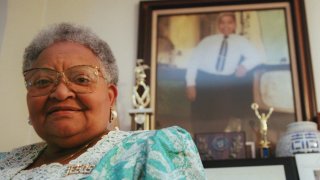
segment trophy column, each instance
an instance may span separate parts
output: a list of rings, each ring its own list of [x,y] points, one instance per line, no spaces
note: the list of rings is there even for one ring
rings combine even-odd
[[[151,96],[150,95],[150,89],[148,85],[146,85],[145,81],[146,77],[145,70],[149,68],[148,66],[143,64],[143,60],[142,59],[138,59],[136,64],[135,71],[135,77],[136,81],[135,84],[133,91],[132,100],[134,109],[130,110],[129,113],[131,117],[131,129],[134,130],[146,130],[153,129],[154,125],[151,121],[151,117],[153,113],[153,111],[150,107]]]

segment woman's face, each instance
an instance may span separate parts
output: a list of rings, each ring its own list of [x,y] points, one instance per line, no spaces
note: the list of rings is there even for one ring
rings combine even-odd
[[[236,28],[236,24],[232,16],[224,15],[226,16],[222,16],[219,22],[219,23],[218,27],[220,32],[226,36],[231,35],[229,34],[235,33]]]
[[[115,86],[106,82],[100,75],[94,92],[83,94],[77,94],[66,85],[63,80],[60,81],[55,90],[47,95],[34,97],[27,93],[27,102],[29,111],[30,119],[34,128],[38,135],[46,141],[50,145],[54,145],[59,147],[68,148],[82,144],[106,131],[109,122],[110,110],[114,103],[117,95],[117,90]],[[43,67],[53,69],[61,72],[71,67],[79,65],[91,65],[100,67],[99,60],[91,50],[82,45],[70,42],[57,42],[43,50],[31,68],[38,68]]]

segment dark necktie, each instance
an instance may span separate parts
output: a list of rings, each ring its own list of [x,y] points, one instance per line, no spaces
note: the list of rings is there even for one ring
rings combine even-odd
[[[225,64],[227,52],[228,47],[228,43],[227,40],[228,36],[225,36],[221,44],[221,45],[218,57],[215,68],[216,68],[217,71],[223,71]]]

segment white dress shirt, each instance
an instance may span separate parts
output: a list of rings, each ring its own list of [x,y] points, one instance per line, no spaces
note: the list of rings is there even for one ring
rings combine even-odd
[[[200,42],[193,52],[187,68],[186,78],[187,86],[193,86],[195,85],[197,70],[200,70],[211,74],[220,75],[232,75],[236,70],[239,64],[241,59],[244,59],[240,64],[248,70],[253,69],[256,65],[263,63],[255,47],[244,37],[239,35],[233,34],[229,35],[227,39],[228,47],[225,62],[224,69],[220,71],[216,71],[216,66],[222,41],[223,41],[224,37],[221,33],[216,35],[212,35],[205,38]]]

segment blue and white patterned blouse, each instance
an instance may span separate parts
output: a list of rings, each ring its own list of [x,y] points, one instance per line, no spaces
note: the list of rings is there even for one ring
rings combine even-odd
[[[65,165],[58,163],[52,163],[28,170],[23,170],[32,163],[46,146],[44,143],[37,144],[26,146],[16,149],[5,155],[0,162],[0,169],[1,179],[105,179],[109,180],[128,179],[187,179],[198,180],[206,179],[201,161],[198,152],[190,135],[184,129],[177,127],[171,127],[160,130],[127,132],[123,131],[112,131],[107,134],[95,145],[78,157]],[[94,167],[87,172],[80,170],[70,174],[66,173],[70,167],[86,167],[89,165]]]

